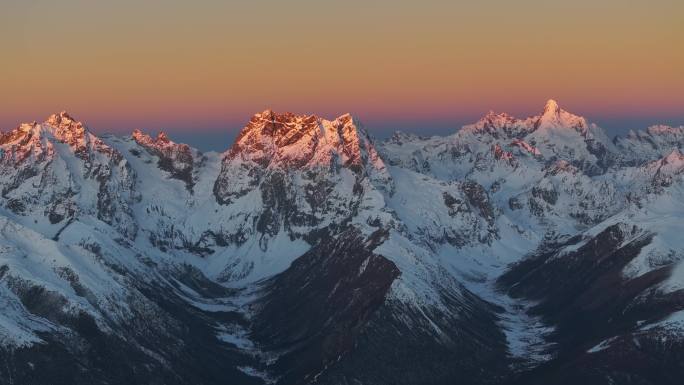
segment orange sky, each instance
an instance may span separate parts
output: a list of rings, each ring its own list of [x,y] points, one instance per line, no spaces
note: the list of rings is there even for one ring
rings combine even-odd
[[[27,1],[3,0],[0,15],[0,129],[6,130],[25,120],[40,120],[52,112],[65,109],[95,128],[126,131],[135,128],[187,127],[195,130],[237,128],[255,112],[268,108],[315,113],[331,117],[350,111],[368,122],[426,121],[460,121],[493,109],[524,115],[538,112],[547,98],[554,98],[573,111],[602,119],[661,117],[674,120],[684,117],[684,0],[590,0],[560,1],[521,0],[443,1],[433,0],[411,1],[360,0],[332,1],[295,0],[209,1]]]

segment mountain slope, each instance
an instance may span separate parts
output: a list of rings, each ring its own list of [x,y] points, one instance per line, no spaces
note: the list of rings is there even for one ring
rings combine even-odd
[[[425,138],[399,133],[380,144],[348,113],[332,120],[267,110],[254,116],[225,153],[202,153],[161,133],[154,138],[136,129],[130,136],[96,135],[64,112],[0,135],[0,302],[5,310],[0,317],[0,383],[155,383],[176,384],[251,383],[475,384],[532,383],[674,383],[682,367],[664,356],[681,357],[684,272],[680,220],[684,198],[682,139],[676,128],[655,128],[612,140],[598,127],[549,100],[540,114],[523,119],[493,112],[450,136]],[[640,365],[622,366],[622,358]]]

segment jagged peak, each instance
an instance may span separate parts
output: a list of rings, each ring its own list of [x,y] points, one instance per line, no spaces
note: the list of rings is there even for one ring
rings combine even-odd
[[[167,135],[165,131],[159,131],[157,135],[156,140],[158,142],[168,143],[172,142]]]
[[[679,145],[684,138],[684,126],[672,126],[660,124],[661,125],[653,125],[643,130],[637,130],[631,129],[625,136],[616,136],[613,142],[621,146],[629,146],[638,143],[645,143],[649,149],[655,148],[661,150],[669,149],[672,145]]]
[[[404,144],[404,142],[409,142],[424,139],[424,138],[420,136],[413,133],[410,133],[398,130],[393,133],[391,137],[386,140],[387,143],[392,143],[400,145]]]
[[[554,128],[572,128],[584,134],[588,131],[589,126],[585,119],[581,116],[575,115],[561,108],[557,101],[553,99],[549,99],[545,104],[544,108],[541,114],[524,119],[517,118],[507,113],[503,112],[498,113],[492,110],[489,111],[475,123],[463,127],[464,132],[482,132],[493,133],[502,130],[514,135],[515,136],[523,135],[539,129]]]
[[[267,109],[259,113],[254,114],[247,125],[242,129],[237,139],[238,143],[248,136],[256,135],[274,138],[276,146],[280,139],[285,139],[286,142],[290,142],[290,138],[296,138],[309,132],[312,136],[315,131],[325,131],[325,127],[331,127],[338,128],[347,127],[348,129],[353,126],[353,130],[363,130],[353,116],[349,113],[342,114],[333,120],[324,119],[312,114],[297,114],[290,112],[280,113]]]
[[[33,153],[42,155],[51,153],[56,141],[70,146],[72,151],[81,159],[86,159],[94,152],[115,156],[116,150],[108,146],[99,138],[90,132],[84,124],[74,118],[66,110],[51,115],[42,123],[24,123],[14,130],[0,136],[0,145],[13,147],[13,151],[21,152],[25,154]],[[21,156],[16,159],[23,159]]]
[[[673,149],[669,154],[662,159],[662,163],[665,164],[681,164],[684,160],[684,156],[680,151],[679,149]]]
[[[138,129],[134,129],[131,135],[132,139],[139,144],[147,146],[150,146],[155,144],[155,140],[149,135],[143,132],[142,130]]]
[[[65,111],[61,111],[60,113],[51,115],[42,126],[49,131],[58,139],[73,146],[81,147],[85,145],[87,128],[82,122],[78,121]]]
[[[524,119],[520,119],[506,113],[498,113],[491,110],[474,124],[463,126],[458,135],[471,135],[491,137],[495,139],[521,139],[531,135],[546,137],[554,131],[574,130],[586,139],[595,139],[596,135],[603,140],[605,136],[599,127],[588,124],[585,118],[563,110],[555,99],[549,99],[545,104],[542,113]]]
[[[658,125],[653,125],[647,128],[647,132],[651,135],[671,135],[669,134],[679,135],[684,134],[684,126],[672,126],[660,124]]]
[[[287,135],[293,131],[309,130],[318,123],[319,118],[314,115],[300,115],[289,112],[281,113],[277,113],[269,109],[267,109],[259,113],[254,114],[247,125],[243,128],[238,137],[238,141],[244,137],[252,134],[256,134],[270,137]]]
[[[462,132],[478,134],[489,134],[497,137],[503,135],[506,137],[516,137],[523,136],[531,130],[531,126],[524,121],[520,120],[509,114],[504,112],[497,112],[490,110],[481,118],[475,123],[468,125],[462,127]]]
[[[137,141],[141,140],[145,138],[149,138],[149,135],[146,134],[139,129],[134,129],[131,135],[131,137]]]
[[[231,147],[225,154],[227,160],[239,157],[245,160],[249,159],[263,165],[274,165],[283,164],[289,167],[297,167],[307,165],[329,165],[333,158],[338,157],[343,164],[360,164],[364,162],[363,158],[367,156],[375,159],[376,155],[371,138],[350,113],[345,113],[332,120],[323,119],[315,115],[295,114],[290,112],[280,113],[267,110],[254,115],[240,133]]]
[[[347,132],[350,132],[357,136],[364,136],[370,139],[369,135],[358,120],[350,113],[345,113],[329,123],[334,127],[341,128],[346,128]],[[327,120],[321,120],[322,125],[329,122]]]
[[[282,128],[290,128],[298,124],[308,124],[325,121],[347,123],[356,123],[356,121],[352,114],[347,112],[339,116],[333,120],[326,120],[314,114],[300,114],[289,112],[276,112],[270,109],[263,110],[265,111],[254,114],[250,120],[250,123],[265,123],[280,124]]]
[[[648,175],[654,175],[657,177],[661,177],[664,175],[671,175],[675,173],[679,173],[684,170],[684,156],[679,149],[675,148],[666,155],[656,160],[653,160],[639,167]]]
[[[497,112],[493,110],[489,110],[484,116],[481,120],[490,120],[503,119],[512,121],[517,119],[513,116],[505,112]]]
[[[43,133],[47,132],[56,139],[73,147],[77,147],[81,148],[87,145],[89,133],[86,126],[81,122],[77,120],[65,111],[50,115],[43,124],[34,124],[27,127],[21,126],[19,130],[25,133],[34,132],[35,139],[42,137]],[[94,135],[92,140],[95,140]]]
[[[163,147],[167,146],[180,145],[173,141],[169,138],[165,131],[159,131],[155,138],[145,133],[139,129],[135,129],[132,134],[131,137],[139,144],[146,146]],[[179,144],[184,146],[184,144]]]
[[[50,115],[45,122],[47,124],[55,127],[66,128],[83,128],[83,124],[72,117],[69,113],[65,111],[60,112],[55,114]]]
[[[265,109],[264,111],[254,114],[251,120],[271,122],[291,122],[312,119],[318,119],[318,117],[314,115],[304,114],[297,114],[290,112],[276,112],[270,109]]]
[[[658,160],[648,163],[641,168],[647,177],[651,177],[655,187],[669,187],[673,182],[673,177],[684,174],[684,155],[677,149],[673,149],[669,154]]]
[[[479,122],[494,121],[502,120],[507,121],[513,121],[517,120],[515,117],[505,112],[497,112],[493,110],[489,110],[483,117],[479,119]]]
[[[630,129],[627,134],[626,137],[631,139],[635,139],[638,138],[639,132],[635,131],[634,129]],[[618,136],[615,138],[619,139],[620,137]]]
[[[347,123],[355,123],[355,119],[351,113],[347,112],[337,117],[335,120],[336,121]]]

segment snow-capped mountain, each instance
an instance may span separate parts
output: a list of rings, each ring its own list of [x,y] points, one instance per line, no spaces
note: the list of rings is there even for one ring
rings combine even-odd
[[[401,132],[379,143],[348,113],[333,120],[268,110],[254,115],[228,151],[206,154],[159,133],[155,138],[136,129],[130,136],[96,135],[64,112],[0,135],[0,329],[0,384],[46,383],[277,384],[404,384],[607,383],[675,384],[684,373],[680,358],[684,351],[684,245],[680,220],[684,212],[684,164],[682,128],[658,126],[611,141],[602,129],[548,101],[539,115],[521,119],[493,112],[449,136],[425,138]]]

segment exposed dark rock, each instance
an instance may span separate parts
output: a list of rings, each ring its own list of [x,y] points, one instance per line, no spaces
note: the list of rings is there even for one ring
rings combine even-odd
[[[490,202],[489,196],[483,186],[476,182],[472,181],[467,181],[462,184],[462,190],[467,198],[470,205],[476,207],[484,218],[491,224],[495,218],[495,212],[494,208]]]
[[[384,303],[386,293],[399,272],[392,262],[371,252],[386,236],[383,230],[379,230],[368,239],[364,239],[357,230],[350,228],[333,238],[319,242],[317,246],[296,260],[289,269],[266,282],[263,287],[264,293],[253,329],[253,336],[268,350],[285,352],[275,364],[275,370],[283,375],[281,383],[309,383],[325,368],[332,365],[354,348],[357,339],[371,316]]]
[[[645,320],[656,320],[684,308],[684,292],[662,293],[652,289],[669,276],[670,266],[659,268],[633,279],[626,278],[621,274],[625,265],[638,255],[641,249],[651,242],[652,233],[618,224],[609,227],[574,251],[558,256],[558,250],[566,245],[580,242],[577,237],[558,247],[550,247],[516,265],[499,279],[499,284],[512,295],[532,299],[539,302],[532,310],[557,328],[550,339],[558,343],[557,357],[553,360],[522,375],[516,384],[569,384],[573,383],[606,384],[610,383],[641,384],[674,384],[675,375],[665,375],[658,370],[665,362],[650,358],[643,347],[626,342],[613,343],[598,355],[586,352],[593,346],[614,336],[624,336],[624,341],[640,340],[649,341],[651,348],[658,350],[658,337],[648,332],[639,332],[638,325]],[[684,354],[684,350],[675,347],[672,354]],[[674,365],[675,373],[681,373],[682,366]],[[633,363],[626,366],[623,362]]]

